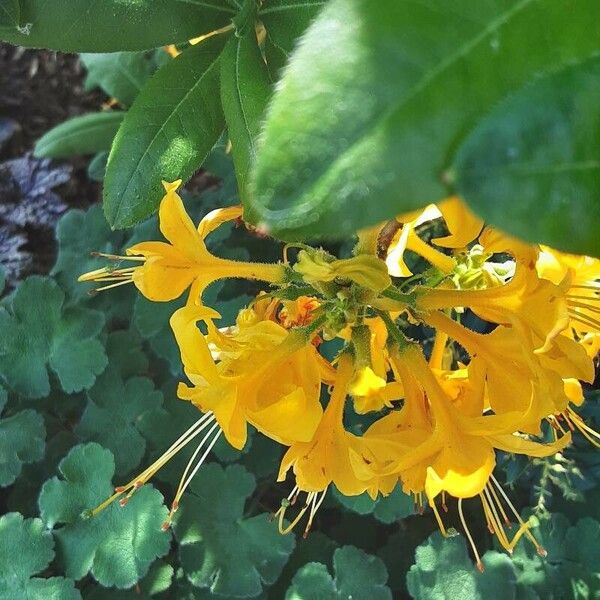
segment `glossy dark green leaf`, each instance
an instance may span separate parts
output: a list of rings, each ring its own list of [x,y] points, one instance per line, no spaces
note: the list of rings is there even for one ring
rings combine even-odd
[[[448,171],[458,144],[501,99],[529,84],[534,75],[597,54],[600,35],[600,4],[595,0],[579,0],[571,5],[566,19],[564,2],[556,0],[504,0],[496,2],[432,0],[416,4],[410,0],[331,0],[306,32],[292,57],[270,105],[253,178],[253,194],[246,204],[246,218],[285,239],[344,237],[359,228],[447,196]]]
[[[85,155],[109,150],[116,133],[122,123],[125,113],[121,111],[106,111],[75,117],[61,123],[42,136],[35,145],[34,156],[41,157],[60,158],[80,154]]]
[[[241,34],[230,37],[224,49],[221,61],[221,98],[228,132],[232,147],[232,153],[241,197],[245,196],[250,166],[255,161],[257,139],[272,88],[267,68],[259,48],[254,27],[248,26]]]
[[[85,89],[90,90],[98,86],[108,95],[116,99],[125,106],[129,106],[133,101],[155,69],[151,56],[144,52],[117,52],[113,53],[82,53],[80,58],[87,70],[87,76],[85,82]]]
[[[266,29],[265,44],[265,53],[269,70],[274,78],[284,65],[300,37],[321,8],[325,5],[326,0],[270,0],[260,9],[259,16]]]
[[[19,30],[1,30],[0,37],[4,40],[20,46],[49,48],[55,50],[78,52],[104,52],[151,49],[166,44],[182,42],[226,25],[236,13],[224,0],[212,0],[208,2],[173,2],[169,0],[104,0],[100,2],[93,0],[20,0],[21,13]]]
[[[19,0],[0,0],[0,28],[6,27],[15,28],[19,25],[20,19],[20,5]]]
[[[224,126],[219,90],[219,57],[224,42],[222,35],[190,48],[164,66],[150,79],[129,110],[115,139],[109,156],[104,187],[104,210],[110,225],[119,228],[130,226],[155,212],[164,193],[161,180],[172,181],[189,178],[200,165],[222,133]]]
[[[541,242],[568,252],[600,256],[600,59],[596,58],[575,65],[538,80],[497,106],[469,135],[459,149],[455,164],[458,190],[476,212],[493,224],[517,236],[533,242]]]

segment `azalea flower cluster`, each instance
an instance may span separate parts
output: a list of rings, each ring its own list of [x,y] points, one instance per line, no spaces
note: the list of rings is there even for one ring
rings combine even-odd
[[[577,428],[596,446],[600,438],[576,413],[583,400],[581,382],[594,382],[594,360],[600,347],[600,260],[566,255],[545,247],[525,244],[486,226],[455,197],[359,233],[352,257],[339,260],[324,250],[302,245],[287,246],[282,262],[273,264],[233,261],[213,255],[206,246],[206,237],[223,223],[241,218],[241,207],[216,209],[195,226],[186,212],[175,183],[168,185],[159,210],[160,229],[167,241],[144,242],[131,247],[123,257],[107,256],[118,263],[83,275],[79,280],[101,282],[101,290],[132,282],[147,299],[162,302],[187,294],[187,303],[169,319],[178,344],[187,381],[179,383],[178,396],[198,408],[200,418],[169,447],[164,455],[97,508],[96,512],[117,498],[122,504],[177,452],[194,440],[198,443],[184,472],[164,528],[168,527],[186,489],[221,434],[237,450],[247,444],[248,424],[286,448],[277,479],[284,484],[292,474],[296,484],[275,515],[284,534],[304,519],[308,530],[331,484],[345,495],[387,495],[398,485],[413,497],[418,508],[431,507],[443,534],[449,535],[441,514],[448,496],[458,499],[458,514],[479,566],[481,562],[463,513],[462,500],[473,498],[480,504],[491,532],[509,552],[524,535],[543,553],[527,521],[522,520],[494,475],[497,450],[539,458],[562,451]],[[237,315],[236,323],[221,324],[218,312],[203,303],[203,292],[211,283],[224,278],[247,278],[265,282],[265,290]],[[343,417],[351,410],[372,422],[360,436],[348,430]],[[426,242],[422,232],[442,219],[449,235]],[[419,325],[432,335],[424,344],[411,339],[406,331]],[[419,256],[429,267],[413,274],[407,256]],[[475,331],[461,323],[465,314],[478,317],[482,326]],[[333,358],[323,351],[334,343],[338,349]],[[296,515],[290,516],[290,506],[297,503]]]

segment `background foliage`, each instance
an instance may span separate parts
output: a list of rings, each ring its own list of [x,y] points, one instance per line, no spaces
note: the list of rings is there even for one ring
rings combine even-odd
[[[600,5],[593,0],[575,0],[567,19],[562,1],[430,2],[378,1],[376,11],[367,0],[266,0],[261,4],[231,0],[177,4],[164,0],[90,1],[0,0],[0,37],[17,44],[83,52],[88,88],[100,86],[117,107],[69,120],[46,134],[36,145],[36,156],[60,159],[74,153],[91,155],[89,177],[104,181],[105,205],[66,212],[56,227],[59,255],[48,277],[29,277],[0,300],[0,484],[3,489],[0,528],[0,599],[153,598],[194,599],[263,598],[299,600],[357,598],[600,598],[600,555],[598,551],[600,459],[580,437],[563,455],[528,463],[505,455],[498,470],[517,506],[536,513],[538,536],[550,555],[542,560],[524,541],[511,557],[497,551],[475,505],[465,505],[487,568],[482,575],[474,566],[462,535],[442,540],[431,514],[415,515],[411,500],[398,489],[387,499],[347,498],[331,491],[310,535],[280,537],[269,517],[292,487],[274,483],[281,450],[257,434],[240,455],[220,441],[209,464],[199,472],[170,532],[160,530],[186,457],[179,456],[123,508],[116,504],[90,520],[85,513],[154,459],[197,417],[193,407],[176,399],[174,382],[181,376],[179,355],[167,322],[178,303],[152,304],[127,287],[91,297],[76,276],[99,265],[89,251],[119,253],[132,243],[159,236],[155,218],[138,223],[156,210],[162,179],[188,178],[202,164],[217,182],[201,195],[187,194],[185,203],[196,220],[215,207],[244,202],[247,216],[287,239],[332,238],[347,243],[355,228],[459,191],[477,212],[513,233],[565,249],[600,254],[597,232],[600,219],[598,141]],[[282,246],[233,227],[209,240],[216,254],[244,259],[276,260]],[[255,290],[231,281],[209,289],[210,301],[229,323]],[[600,426],[598,395],[588,389],[587,420]],[[233,23],[235,30],[191,46],[188,39]],[[174,61],[159,45],[175,43],[182,54]],[[447,518],[457,526],[454,505]]]

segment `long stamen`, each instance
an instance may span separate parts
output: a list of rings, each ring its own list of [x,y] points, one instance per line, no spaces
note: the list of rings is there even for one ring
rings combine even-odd
[[[512,554],[512,548],[507,536],[501,523],[495,505],[486,486],[483,491],[484,496],[482,496],[482,501],[485,495],[484,505],[485,504],[490,513],[489,516],[496,534],[501,544],[508,552]]]
[[[429,503],[431,507],[439,527],[441,534],[445,537],[450,537],[443,523],[441,516],[438,511],[434,498],[429,498]]]
[[[481,560],[480,556],[478,552],[472,536],[465,520],[462,508],[462,498],[458,498],[458,509],[460,520],[469,542],[476,560],[477,567],[481,573],[484,571],[484,566]]]
[[[141,487],[176,454],[209,425],[215,418],[212,412],[208,412],[199,419],[174,442],[160,458],[124,486],[119,486],[115,488],[115,493],[103,502],[93,509],[85,512],[86,517],[91,517],[97,514],[103,510],[118,498],[122,497],[120,501],[121,506],[125,506],[135,491]]]
[[[291,532],[296,525],[301,519],[309,507],[315,492],[311,492],[307,494],[307,498],[305,504],[296,517],[287,527],[284,527],[283,518],[284,520],[285,510],[289,504],[282,503],[283,510],[280,511],[278,525],[280,534],[285,535]]]
[[[502,487],[493,475],[489,477],[516,518],[520,526],[520,531],[523,530],[526,536],[532,543],[536,549],[537,553],[544,558],[547,554],[546,550],[542,547],[531,532],[527,523],[523,521],[520,515],[510,500],[510,499]]]
[[[488,483],[486,487],[491,494],[501,514],[505,524],[508,528],[512,528],[512,523],[506,514],[506,513],[494,488]]]
[[[126,279],[116,283],[91,290],[90,292],[94,294],[103,291],[121,286],[132,282],[132,279]]]
[[[571,307],[582,309],[586,311],[589,311],[593,313],[600,313],[600,307],[596,306],[583,302],[578,302],[568,301],[568,305]]]
[[[323,502],[327,492],[327,488],[321,492],[321,496],[322,497],[318,498],[318,491],[315,495],[307,524],[304,532],[302,537],[306,538],[312,526],[313,520],[318,510]]]
[[[173,516],[178,509],[180,500],[185,491],[204,462],[222,433],[218,423],[214,423],[208,432],[201,440],[189,461],[180,480],[178,487],[167,518],[162,526],[163,530],[169,529]],[[217,431],[213,438],[189,475],[187,476],[192,464],[206,442],[215,431]]]
[[[563,415],[568,422],[572,423],[589,442],[596,447],[600,449],[600,434],[586,424],[578,414],[569,407],[568,406]]]

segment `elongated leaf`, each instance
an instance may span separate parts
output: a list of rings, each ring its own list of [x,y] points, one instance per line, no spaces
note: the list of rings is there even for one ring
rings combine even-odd
[[[20,17],[20,7],[19,0],[0,0],[0,27],[16,27],[19,25]]]
[[[187,179],[200,165],[218,139],[224,128],[224,122],[219,93],[219,58],[223,45],[222,37],[218,36],[186,51],[160,69],[139,94],[129,111],[115,139],[108,161],[104,191],[104,208],[108,221],[115,227],[127,227],[152,214],[157,208],[164,191],[160,180]]]
[[[44,47],[57,50],[81,52],[102,52],[151,49],[165,44],[181,42],[226,25],[236,12],[223,0],[208,0],[204,2],[187,2],[179,0],[77,0],[20,0],[20,29],[1,30],[0,37],[14,44],[29,47]]]
[[[561,0],[506,0],[499,2],[429,0],[415,4],[413,0],[331,0],[308,30],[290,61],[270,107],[253,180],[254,193],[244,216],[255,223],[262,223],[276,235],[290,240],[311,237],[341,237],[361,227],[440,199],[448,193],[444,175],[462,138],[502,99],[520,89],[536,74],[596,54],[600,37],[600,4],[595,0],[579,0],[569,4],[568,19]]]
[[[596,58],[583,64],[574,65],[554,75],[541,79],[497,107],[470,135],[459,150],[456,165],[459,190],[474,209],[491,222],[508,231],[531,241],[540,241],[567,251],[600,256],[600,59]]]
[[[119,127],[125,115],[124,111],[108,111],[79,116],[68,120],[51,129],[39,139],[34,148],[34,156],[41,157],[60,158],[78,154],[91,154],[103,151],[108,151]]]
[[[265,53],[271,74],[275,74],[283,67],[301,34],[306,30],[309,24],[326,2],[326,0],[269,0],[262,8],[259,15],[266,29],[265,46]]]
[[[245,196],[246,182],[250,167],[255,158],[256,150],[256,141],[267,104],[271,94],[271,84],[266,66],[259,49],[254,27],[248,27],[242,35],[231,37],[227,43],[221,59],[221,98],[231,144],[237,179],[241,197]]]

